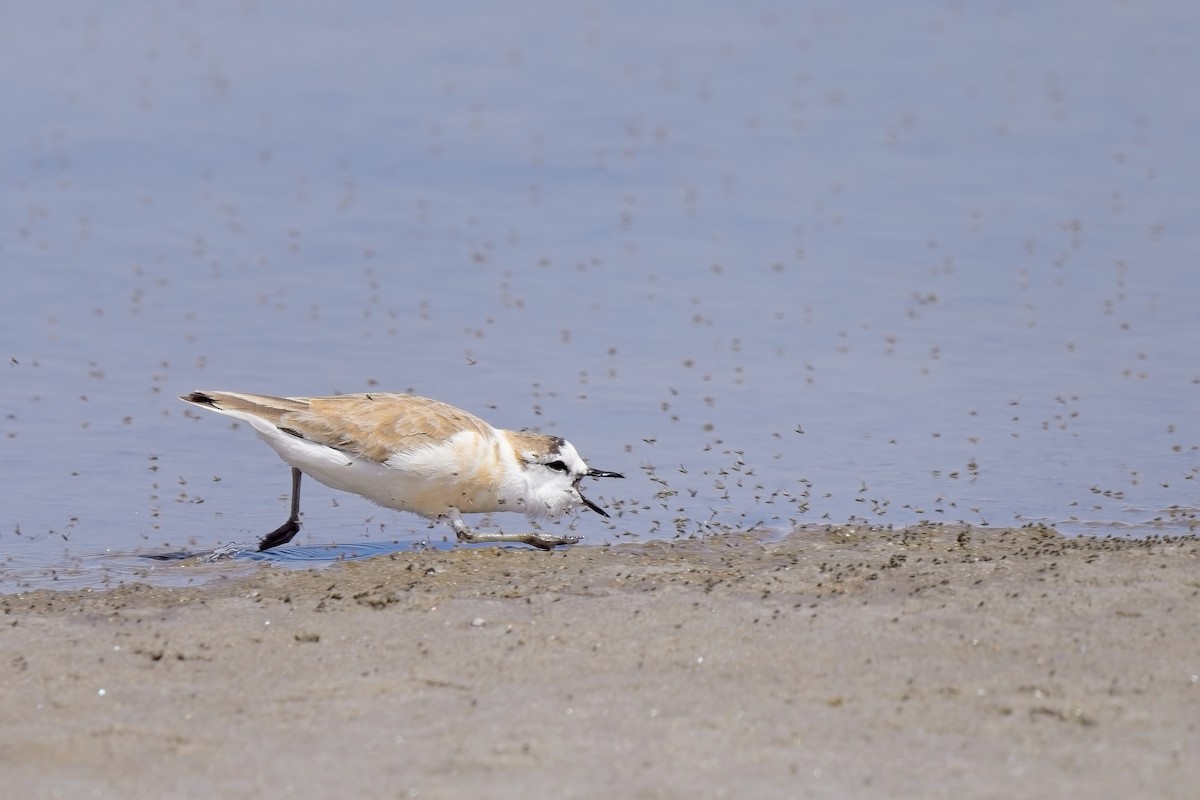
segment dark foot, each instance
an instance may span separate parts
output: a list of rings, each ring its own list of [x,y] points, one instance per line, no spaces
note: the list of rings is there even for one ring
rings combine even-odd
[[[582,540],[582,536],[570,535],[553,535],[536,532],[516,534],[502,533],[476,533],[464,527],[460,530],[456,531],[458,540],[464,543],[524,543],[543,550],[552,550],[556,547],[576,544]]]
[[[293,518],[289,518],[284,524],[261,539],[258,548],[260,552],[288,543],[300,531],[300,525],[298,519]]]
[[[583,537],[574,535],[558,536],[536,533],[531,533],[522,541],[537,548],[545,550],[552,550],[557,546],[566,546],[576,544],[581,541]]]

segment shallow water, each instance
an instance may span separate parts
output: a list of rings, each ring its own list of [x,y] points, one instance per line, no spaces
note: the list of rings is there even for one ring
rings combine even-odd
[[[0,589],[159,579],[180,565],[149,566],[143,555],[251,542],[286,517],[287,469],[250,434],[174,399],[195,388],[293,394],[406,389],[457,404],[505,428],[533,427],[569,437],[593,466],[626,472],[626,482],[595,482],[588,495],[614,513],[611,523],[586,512],[572,523],[589,544],[856,519],[891,526],[931,519],[997,526],[1042,521],[1069,533],[1187,533],[1196,526],[1200,446],[1196,159],[1200,24],[1187,3],[1020,5],[917,4],[799,9],[792,4],[616,4],[585,10],[538,3],[393,11],[390,4],[359,4],[349,11],[269,5],[30,4],[9,10],[0,43],[6,85],[0,232],[3,443]],[[447,531],[307,482],[301,547],[410,546]],[[490,525],[517,530],[523,518],[496,516]]]

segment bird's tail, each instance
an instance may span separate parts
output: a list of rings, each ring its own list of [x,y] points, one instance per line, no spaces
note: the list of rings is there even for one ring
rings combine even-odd
[[[308,410],[310,403],[308,398],[288,398],[251,394],[214,391],[196,391],[179,397],[183,401],[223,413],[246,414],[265,420],[277,426],[285,414]]]

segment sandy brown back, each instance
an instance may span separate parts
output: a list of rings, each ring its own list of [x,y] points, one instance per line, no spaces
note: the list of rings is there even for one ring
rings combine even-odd
[[[314,398],[295,397],[287,398],[248,394],[219,392],[197,392],[182,398],[199,405],[208,405],[220,410],[235,410],[256,415],[293,434],[365,459],[382,462],[397,453],[440,442],[465,429],[484,436],[491,436],[493,429],[487,423],[471,414],[446,403],[414,395],[391,393],[366,393]]]

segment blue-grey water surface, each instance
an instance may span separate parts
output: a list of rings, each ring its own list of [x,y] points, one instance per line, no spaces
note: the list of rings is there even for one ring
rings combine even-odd
[[[3,445],[0,589],[203,579],[253,568],[253,562],[152,562],[140,556],[252,542],[287,516],[288,469],[251,434],[175,399],[194,388],[305,395],[371,390],[414,391],[459,405],[504,428],[534,427],[570,438],[593,466],[626,472],[626,482],[595,482],[588,494],[614,513],[611,524],[586,511],[572,523],[590,544],[832,522],[902,525],[925,519],[995,526],[1045,522],[1072,534],[1171,535],[1194,530],[1200,468],[1200,201],[1199,18],[1190,2],[805,4],[787,2],[607,4],[54,3],[11,6],[1,27],[0,226]],[[295,561],[307,565],[320,549],[443,546],[446,529],[307,482]],[[519,530],[523,517],[497,515],[488,525]]]

